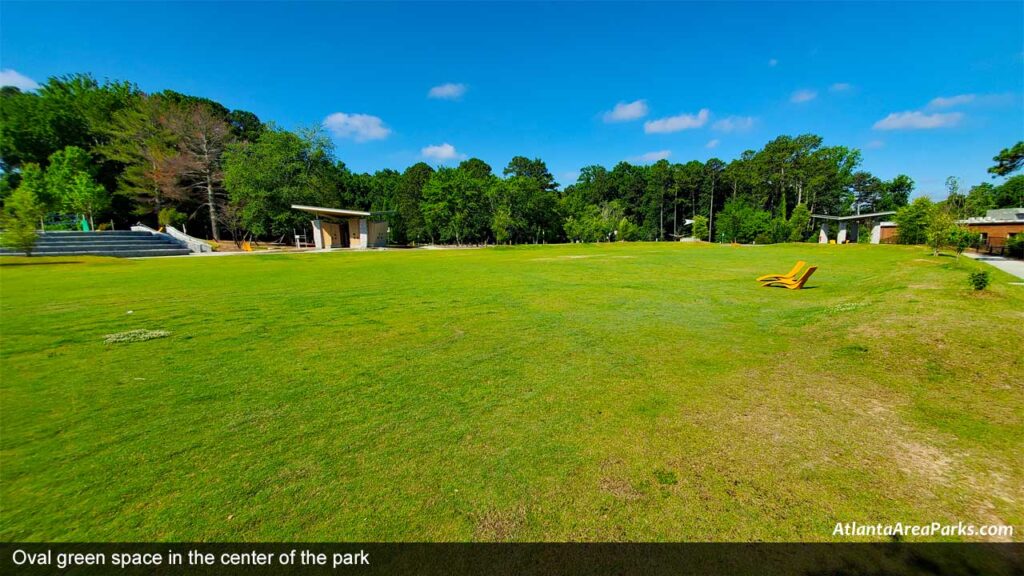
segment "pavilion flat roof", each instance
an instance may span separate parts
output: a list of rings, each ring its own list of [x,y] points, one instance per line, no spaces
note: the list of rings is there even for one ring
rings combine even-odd
[[[895,211],[884,211],[882,212],[878,212],[844,216],[837,216],[818,214],[811,214],[812,218],[837,221],[847,221],[854,220],[869,219],[897,214]]]

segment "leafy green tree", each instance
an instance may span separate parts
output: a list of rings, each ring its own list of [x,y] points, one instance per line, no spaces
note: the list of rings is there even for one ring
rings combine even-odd
[[[519,176],[531,178],[537,182],[543,190],[553,191],[557,190],[559,185],[554,179],[543,160],[537,158],[532,160],[522,156],[514,156],[502,173],[506,176]]]
[[[51,211],[59,207],[59,202],[51,195],[46,182],[45,174],[38,164],[34,163],[26,163],[21,169],[19,189],[23,189],[23,195],[31,194],[36,200],[40,209],[39,220],[40,228],[44,230],[44,224],[43,220],[46,212]]]
[[[709,227],[707,217],[700,215],[695,215],[693,219],[692,228],[692,236],[699,239],[709,236]]]
[[[1002,150],[992,160],[997,163],[988,169],[989,173],[993,174],[993,177],[1000,176],[1007,176],[1021,169],[1024,165],[1024,141],[1019,141],[1011,147]]]
[[[97,183],[87,173],[77,173],[69,188],[65,190],[63,197],[64,204],[68,210],[77,214],[82,214],[88,219],[91,230],[96,230],[94,219],[97,215],[109,208],[110,204],[110,196],[105,187]]]
[[[1012,208],[1024,206],[1024,174],[1009,177],[1003,184],[994,189],[992,197],[994,208]]]
[[[71,187],[79,174],[94,175],[95,169],[90,156],[85,150],[76,146],[69,146],[50,155],[49,160],[49,165],[46,171],[46,185],[52,195],[56,198],[63,198]]]
[[[894,217],[894,221],[898,225],[897,233],[900,244],[922,244],[928,239],[929,224],[932,220],[932,214],[935,208],[931,200],[926,197],[919,197],[908,205],[899,209]]]
[[[856,213],[868,213],[875,212],[881,203],[884,187],[883,182],[878,178],[864,171],[860,171],[853,174],[850,186],[854,199]]]
[[[951,225],[947,237],[947,242],[954,248],[957,259],[967,248],[977,246],[980,240],[980,235],[963,226]]]
[[[237,142],[229,145],[223,156],[224,185],[229,195],[228,209],[221,208],[221,215],[233,221],[229,227],[244,230],[255,236],[273,235],[282,237],[307,226],[307,217],[291,208],[291,204],[332,204],[324,195],[337,193],[338,175],[330,142],[314,131],[301,135],[271,127],[264,130],[255,142]]]
[[[949,243],[950,238],[955,226],[952,216],[945,210],[938,208],[932,210],[928,221],[926,233],[926,240],[928,245],[932,250],[933,256],[938,256],[941,248]]]
[[[404,170],[397,191],[396,221],[392,225],[392,229],[396,231],[396,241],[421,243],[430,237],[424,220],[421,206],[423,194],[423,189],[434,173],[434,169],[424,162],[420,162]]]
[[[893,211],[903,206],[907,205],[910,196],[915,186],[913,179],[906,175],[900,174],[895,177],[890,181],[882,183],[880,199],[875,207],[876,211]]]
[[[44,207],[35,194],[33,186],[25,186],[23,181],[22,185],[15,189],[5,203],[4,212],[0,214],[3,231],[0,235],[0,244],[21,251],[30,257],[37,239],[36,224],[43,217]]]
[[[484,210],[485,200],[483,186],[486,184],[473,177],[469,172],[453,168],[442,167],[433,173],[423,189],[423,197],[422,208],[424,220],[431,237],[438,239],[442,242],[453,242],[459,245],[468,242],[483,240],[492,217]]]
[[[985,182],[971,187],[966,197],[964,211],[965,217],[974,217],[983,216],[989,210],[995,208],[995,204],[994,199],[996,187],[987,182]]]

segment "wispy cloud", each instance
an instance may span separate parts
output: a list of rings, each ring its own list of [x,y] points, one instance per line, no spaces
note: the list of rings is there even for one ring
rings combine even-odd
[[[358,142],[383,139],[391,133],[391,129],[387,127],[379,117],[365,114],[350,114],[338,112],[327,116],[323,123],[324,127],[338,137],[352,139]]]
[[[12,69],[4,69],[0,71],[0,86],[6,87],[11,86],[16,87],[23,91],[35,90],[39,88],[39,84],[32,79]]]
[[[712,129],[718,131],[727,133],[734,132],[740,132],[749,130],[755,125],[756,121],[755,117],[745,116],[730,116],[717,121],[712,124]]]
[[[865,148],[872,149],[876,149],[884,147],[884,141],[875,139],[877,140],[872,140],[866,143]]]
[[[644,125],[644,130],[646,134],[661,133],[670,133],[690,129],[699,128],[703,126],[707,123],[710,113],[709,109],[703,108],[696,114],[683,114],[645,122]]]
[[[958,112],[948,113],[938,113],[928,114],[918,111],[907,111],[903,112],[892,113],[875,123],[873,128],[877,130],[908,130],[931,129],[953,126],[959,123],[963,119],[963,114]]]
[[[667,150],[654,151],[643,154],[642,155],[630,158],[630,161],[640,163],[647,163],[656,162],[660,160],[669,158],[671,155],[671,151],[666,149]]]
[[[834,92],[844,92],[849,90],[852,88],[852,84],[842,82],[832,84],[829,88],[829,91]]]
[[[807,89],[802,89],[794,92],[790,97],[790,101],[794,103],[804,103],[813,100],[817,97],[817,92],[813,90]]]
[[[428,98],[438,99],[457,100],[461,98],[466,93],[468,86],[461,83],[446,83],[431,88],[428,93]]]
[[[648,114],[648,106],[646,100],[641,99],[629,103],[623,102],[617,103],[612,110],[608,111],[603,114],[603,119],[605,123],[621,122],[635,120],[643,117]]]
[[[448,143],[444,143],[439,145],[433,145],[427,146],[421,149],[421,155],[425,158],[441,162],[451,160],[465,158],[465,155],[458,153],[455,147]]]
[[[768,60],[768,65],[769,67],[773,67],[777,66],[778,62],[778,60],[774,58]]]
[[[706,143],[705,147],[709,149],[717,148],[720,143],[721,142],[717,139],[711,139]]]
[[[929,102],[928,107],[933,108],[947,108],[971,103],[978,97],[974,94],[962,94],[949,97],[936,97]]]

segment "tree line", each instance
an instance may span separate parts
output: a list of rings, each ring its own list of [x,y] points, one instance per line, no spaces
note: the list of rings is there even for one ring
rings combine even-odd
[[[130,82],[99,82],[87,74],[52,77],[34,93],[7,87],[0,91],[0,192],[10,231],[15,211],[46,228],[126,226],[138,221],[154,225],[182,225],[195,237],[280,241],[309,228],[308,216],[290,209],[292,203],[351,208],[383,213],[389,222],[392,244],[449,243],[535,243],[572,241],[665,240],[691,235],[708,240],[769,243],[812,238],[810,213],[838,215],[899,209],[907,205],[915,183],[904,174],[884,181],[861,169],[860,150],[828,145],[817,135],[781,136],[727,163],[719,159],[645,165],[620,162],[610,169],[597,165],[582,167],[576,181],[562,188],[541,159],[516,156],[498,172],[482,160],[472,157],[453,167],[433,167],[420,161],[401,172],[387,168],[371,174],[353,172],[335,156],[332,142],[319,127],[290,132],[243,110],[232,110],[212,100],[171,91],[146,93]],[[962,213],[972,215],[994,207],[1021,205],[1020,175],[996,186],[984,182],[963,195]],[[1016,145],[1001,163],[1011,172]]]

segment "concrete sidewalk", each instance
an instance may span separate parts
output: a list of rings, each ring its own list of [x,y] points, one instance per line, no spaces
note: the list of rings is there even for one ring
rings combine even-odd
[[[1024,279],[1024,261],[1006,258],[1001,256],[989,255],[964,251],[963,255],[976,260],[982,261],[1019,278]]]

